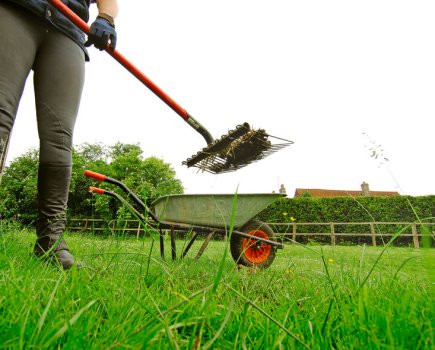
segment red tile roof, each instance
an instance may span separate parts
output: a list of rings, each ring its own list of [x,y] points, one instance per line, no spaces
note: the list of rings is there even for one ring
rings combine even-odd
[[[354,197],[363,196],[362,191],[346,190],[341,190],[319,189],[312,189],[296,188],[295,192],[294,197],[300,197],[307,193],[312,197],[350,197],[348,196]],[[370,189],[369,195],[374,197],[385,196],[397,196],[401,195],[397,192],[389,191],[371,191]]]

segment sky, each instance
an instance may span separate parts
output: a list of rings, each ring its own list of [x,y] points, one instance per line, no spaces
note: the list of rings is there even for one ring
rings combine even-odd
[[[117,50],[198,120],[216,139],[246,121],[254,128],[264,128],[268,134],[293,141],[293,145],[235,172],[215,175],[185,167],[182,162],[208,145],[203,138],[141,83],[105,52],[90,48],[91,61],[86,64],[86,81],[73,144],[94,143],[113,145],[118,142],[140,144],[144,157],[155,156],[172,165],[188,193],[269,193],[285,186],[288,196],[292,197],[296,188],[359,190],[362,182],[367,182],[374,191],[397,191],[402,194],[415,196],[435,194],[434,136],[435,90],[434,1],[368,0],[363,1],[229,0],[162,0],[158,1],[131,0],[119,1],[120,11],[116,21],[118,40]],[[29,78],[19,109],[8,156],[8,163],[38,144],[32,82]]]

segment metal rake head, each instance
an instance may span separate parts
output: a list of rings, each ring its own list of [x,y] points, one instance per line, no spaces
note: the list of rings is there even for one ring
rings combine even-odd
[[[262,129],[252,130],[248,123],[244,123],[212,143],[182,163],[190,167],[196,167],[201,170],[215,174],[225,173],[237,170],[264,158],[273,153],[293,143],[292,141],[286,140],[269,135]],[[281,141],[281,143],[273,144],[270,140],[271,138],[276,139]]]

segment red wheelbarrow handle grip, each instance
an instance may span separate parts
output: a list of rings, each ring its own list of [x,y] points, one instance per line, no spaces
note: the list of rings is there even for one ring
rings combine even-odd
[[[84,176],[92,178],[102,182],[107,182],[121,187],[122,188],[126,186],[123,183],[116,179],[110,177],[103,174],[98,173],[90,170],[85,170],[84,172]],[[106,195],[107,193],[109,191],[106,191]]]
[[[122,189],[143,211],[147,211],[151,216],[153,215],[147,207],[146,204],[139,199],[134,192],[133,192],[124,184],[120,181],[116,179],[110,177],[90,170],[84,170],[84,176],[93,178],[100,181],[104,181],[115,185]],[[100,194],[104,194],[116,197],[117,198],[122,201],[119,196],[119,195],[113,192],[95,187],[89,185],[89,191]]]
[[[107,176],[96,172],[94,172],[90,170],[85,170],[84,172],[84,176],[93,178],[99,181],[105,181],[107,178]]]
[[[111,50],[109,43],[104,50],[109,54],[140,81],[181,117],[193,128],[203,136],[209,145],[214,140],[210,133],[182,107],[167,94],[120,53],[116,50]],[[74,24],[85,33],[89,35],[90,27],[67,6],[60,0],[48,0],[51,5],[52,5],[65,16]]]
[[[91,192],[99,194],[104,194],[107,192],[103,189],[91,186],[89,186],[88,190]]]

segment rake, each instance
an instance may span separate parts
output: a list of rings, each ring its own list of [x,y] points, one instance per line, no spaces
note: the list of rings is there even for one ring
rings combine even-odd
[[[205,139],[207,146],[181,163],[189,167],[195,167],[203,171],[215,174],[225,173],[237,170],[264,158],[294,142],[287,140],[269,135],[264,129],[253,129],[248,123],[244,123],[235,127],[226,134],[217,139],[213,138],[209,131],[183,108],[120,53],[116,50],[112,50],[108,45],[104,50],[147,87]],[[88,34],[90,29],[88,25],[60,0],[48,0],[54,7],[85,33]],[[279,143],[272,144],[272,140],[279,140]]]

